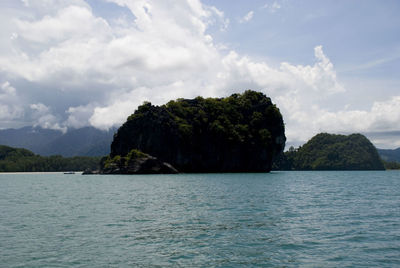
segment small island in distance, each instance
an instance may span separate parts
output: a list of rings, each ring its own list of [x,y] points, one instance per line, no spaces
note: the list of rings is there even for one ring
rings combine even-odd
[[[281,155],[279,160],[274,163],[274,169],[279,170],[385,170],[384,164],[379,155],[377,150],[371,142],[364,136],[360,134],[352,134],[348,136],[324,133],[320,133],[313,137],[305,144],[297,149],[291,147],[288,151]]]

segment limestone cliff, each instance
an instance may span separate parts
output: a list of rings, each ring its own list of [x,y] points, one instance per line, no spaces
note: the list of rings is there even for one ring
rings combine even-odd
[[[283,151],[286,138],[284,132],[284,123],[278,108],[262,93],[248,90],[242,94],[234,94],[225,98],[211,98],[179,99],[160,106],[155,106],[150,103],[145,103],[138,108],[119,129],[112,142],[110,158],[125,157],[134,148],[158,158],[161,162],[168,162],[180,172],[267,172],[271,170],[272,160]]]

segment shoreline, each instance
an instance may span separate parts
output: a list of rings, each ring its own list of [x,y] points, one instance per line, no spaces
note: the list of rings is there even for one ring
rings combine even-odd
[[[8,175],[25,174],[55,174],[72,175],[79,175],[84,171],[74,171],[74,174],[64,174],[65,172],[69,172],[67,171],[58,171],[56,172],[0,172],[0,175]]]

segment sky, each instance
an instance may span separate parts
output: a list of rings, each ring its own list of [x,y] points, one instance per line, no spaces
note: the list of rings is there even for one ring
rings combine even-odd
[[[102,130],[120,126],[144,100],[159,105],[176,98],[211,97],[223,97],[250,89],[260,91],[268,95],[281,111],[285,124],[288,147],[301,145],[317,133],[324,132],[342,134],[363,133],[379,148],[396,148],[400,146],[400,1],[359,0],[337,1],[306,0],[302,1],[288,0],[69,0],[1,0],[0,5],[0,128],[15,128],[31,125],[63,131],[91,125]]]

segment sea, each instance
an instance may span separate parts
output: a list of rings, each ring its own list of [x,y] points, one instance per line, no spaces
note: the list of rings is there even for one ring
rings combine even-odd
[[[0,267],[342,267],[400,267],[400,171],[282,171],[270,173],[149,175],[89,175],[53,173],[9,174],[0,174]]]

